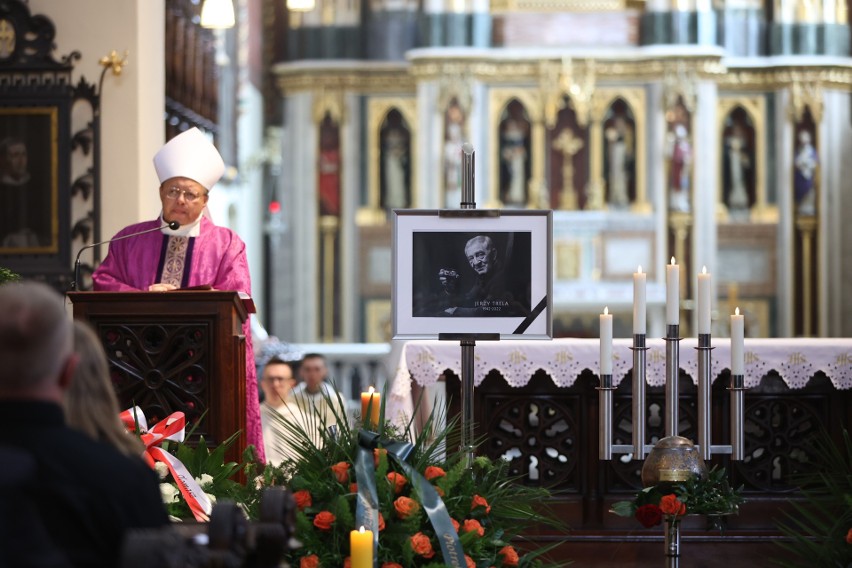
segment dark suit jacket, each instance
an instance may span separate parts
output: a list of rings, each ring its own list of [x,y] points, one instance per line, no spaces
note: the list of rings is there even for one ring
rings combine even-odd
[[[20,448],[30,454],[35,460],[35,471],[28,483],[24,484],[21,495],[29,498],[50,538],[75,567],[104,566],[117,566],[123,538],[128,529],[161,527],[169,522],[160,494],[156,475],[141,459],[127,457],[111,446],[94,440],[66,425],[61,407],[43,401],[0,401],[0,444]]]

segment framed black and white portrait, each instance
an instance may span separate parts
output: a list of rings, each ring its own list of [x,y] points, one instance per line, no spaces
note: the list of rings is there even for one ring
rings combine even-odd
[[[393,338],[398,339],[436,339],[444,335],[475,334],[496,334],[505,339],[543,339],[552,337],[552,313],[550,305],[552,274],[552,211],[430,210],[394,210],[392,303],[393,307]]]

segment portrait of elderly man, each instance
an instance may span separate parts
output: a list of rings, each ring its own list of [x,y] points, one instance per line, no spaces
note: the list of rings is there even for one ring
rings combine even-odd
[[[215,225],[204,213],[210,192],[225,172],[225,164],[219,152],[200,130],[192,128],[174,137],[158,151],[153,160],[160,183],[159,192],[162,209],[158,218],[124,228],[113,239],[148,230],[152,232],[111,242],[107,257],[93,274],[94,289],[100,291],[126,291],[141,290],[165,292],[182,288],[207,286],[217,290],[236,291],[251,295],[251,285],[245,245],[239,236],[228,228]],[[247,430],[248,443],[255,445],[263,459],[263,442],[250,325],[248,318],[243,324],[246,346],[246,388]],[[175,229],[164,226],[176,221],[180,226]]]

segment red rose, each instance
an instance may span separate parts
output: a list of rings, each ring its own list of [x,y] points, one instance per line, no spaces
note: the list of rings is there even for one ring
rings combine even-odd
[[[490,513],[491,508],[488,503],[486,499],[478,495],[474,495],[472,500],[471,509],[472,511],[479,507],[484,507],[486,513]]]
[[[315,555],[309,555],[301,558],[300,563],[300,568],[319,568],[320,565],[318,557]]]
[[[395,500],[393,505],[398,517],[401,519],[406,519],[419,511],[419,504],[415,501],[405,496],[401,496]]]
[[[332,524],[336,521],[336,517],[332,513],[328,511],[322,511],[316,515],[313,521],[313,525],[321,530],[330,530]]]
[[[439,477],[443,477],[447,474],[442,468],[435,466],[428,466],[424,472],[424,476],[429,482]]]
[[[662,512],[658,506],[653,504],[646,504],[637,508],[634,515],[635,517],[644,527],[649,528],[661,524],[662,520]]]
[[[438,495],[441,497],[445,497],[445,493],[439,486],[435,485],[433,487]]]
[[[517,566],[519,562],[519,557],[515,549],[511,546],[507,545],[500,550],[499,553],[503,558],[503,566]]]
[[[466,565],[467,568],[476,568],[476,564],[474,560],[470,557],[467,555],[465,555],[465,559]]]
[[[451,522],[457,534],[459,532],[460,526],[459,522],[452,518],[451,517]]]
[[[463,533],[472,532],[476,532],[479,537],[484,536],[485,530],[479,522],[478,520],[472,519],[468,519],[463,522],[462,529]]]
[[[430,539],[420,531],[410,538],[411,547],[415,554],[427,559],[431,559],[435,555]]]
[[[378,530],[381,531],[385,529],[385,521],[380,511],[378,514]]]
[[[402,475],[396,472],[391,472],[387,474],[387,478],[394,487],[395,494],[400,494],[407,483],[407,479]]]
[[[350,483],[349,486],[349,492],[352,493],[357,493],[358,489],[357,483]]]
[[[378,468],[381,456],[386,456],[387,454],[387,449],[378,448],[374,450],[374,467]]]
[[[338,482],[342,483],[346,483],[349,479],[348,473],[350,466],[347,462],[340,462],[330,467],[335,476]]]
[[[660,502],[660,509],[663,514],[677,516],[686,514],[686,506],[678,500],[676,494],[668,494],[670,495],[663,496]]]
[[[344,559],[343,568],[351,568],[351,557],[347,557]]]
[[[846,538],[847,545],[848,544],[852,544],[852,529],[851,527],[847,533]]]
[[[381,568],[403,568],[401,565],[393,562],[384,562],[386,563],[382,563]]]
[[[300,490],[293,494],[296,505],[299,510],[303,510],[308,507],[312,506],[312,497],[309,491],[305,490]]]

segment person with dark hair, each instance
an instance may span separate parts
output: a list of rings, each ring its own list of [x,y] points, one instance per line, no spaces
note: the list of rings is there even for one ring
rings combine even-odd
[[[118,566],[120,546],[128,530],[136,528],[155,528],[169,524],[161,498],[156,475],[139,457],[126,456],[109,444],[97,441],[67,426],[62,406],[80,356],[73,351],[72,324],[66,313],[62,298],[44,283],[25,282],[4,284],[0,289],[0,445],[19,449],[32,456],[36,467],[20,494],[29,498],[49,538],[74,566]]]
[[[74,350],[79,358],[70,386],[65,394],[63,406],[69,426],[81,431],[94,439],[110,444],[126,455],[138,456],[143,453],[144,447],[139,438],[128,432],[119,417],[120,411],[116,395],[110,380],[108,361],[102,345],[96,334],[87,323],[77,320],[74,324]]]
[[[333,419],[335,413],[341,417],[345,417],[345,409],[338,404],[340,396],[334,387],[328,380],[328,370],[325,357],[318,353],[308,353],[303,357],[298,370],[300,381],[293,390],[293,395],[298,405],[309,412],[324,416],[329,416]]]
[[[272,357],[263,368],[260,385],[265,399],[260,403],[261,418],[267,463],[277,465],[288,458],[294,457],[292,450],[288,450],[281,421],[285,420],[292,421],[297,419],[301,414],[293,399],[291,392],[296,382],[291,364],[277,357]]]

